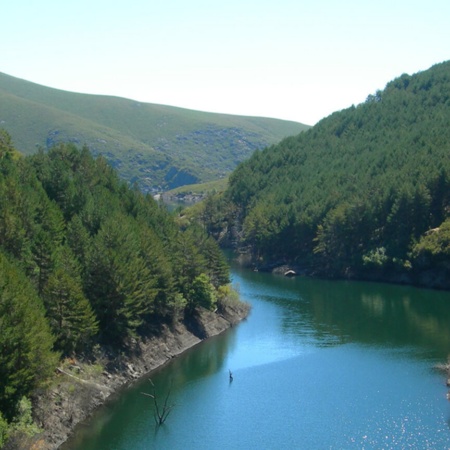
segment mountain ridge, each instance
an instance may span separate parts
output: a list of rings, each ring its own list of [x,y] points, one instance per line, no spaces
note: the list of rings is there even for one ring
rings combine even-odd
[[[0,73],[0,125],[11,134],[16,145],[24,154],[34,153],[37,147],[49,148],[61,142],[72,142],[78,145],[87,145],[94,154],[103,154],[125,179],[132,183],[136,182],[145,191],[158,191],[177,187],[186,184],[208,181],[222,177],[236,167],[238,163],[250,156],[253,151],[275,143],[286,137],[307,129],[308,125],[276,119],[203,112],[177,107],[141,102],[119,97],[69,92],[48,87]]]

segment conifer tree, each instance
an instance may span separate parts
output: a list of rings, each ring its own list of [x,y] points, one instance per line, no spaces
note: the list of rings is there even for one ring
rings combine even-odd
[[[149,227],[145,225],[140,228],[140,253],[152,279],[153,297],[146,296],[146,315],[151,313],[159,315],[163,317],[173,313],[173,308],[177,306],[175,300],[177,296],[174,277],[169,259],[165,253],[163,245],[154,231]]]
[[[66,234],[67,242],[81,267],[80,272],[84,275],[87,259],[86,259],[91,239],[87,230],[84,226],[79,215],[74,215],[67,226],[67,232]]]
[[[9,421],[15,415],[18,401],[25,396],[51,373],[57,363],[56,355],[51,351],[54,341],[45,318],[42,302],[29,282],[21,271],[6,258],[4,254],[0,253],[0,395],[0,411]]]
[[[206,272],[211,282],[216,289],[220,286],[230,284],[230,279],[229,268],[224,256],[216,242],[212,237],[208,237],[204,242],[202,246],[202,252],[205,256],[206,264]]]
[[[134,334],[138,327],[142,324],[144,315],[149,312],[149,301],[154,294],[153,281],[144,261],[140,255],[139,240],[132,223],[125,215],[115,214],[105,221],[94,240],[89,256],[85,290],[92,304],[100,323],[100,330],[104,339],[111,341],[121,341]]]
[[[83,293],[80,275],[80,269],[69,247],[61,247],[56,257],[56,269],[51,273],[43,291],[44,304],[46,308],[46,315],[49,321],[52,331],[56,338],[56,348],[67,354],[82,351],[98,330],[98,324],[90,304]]]

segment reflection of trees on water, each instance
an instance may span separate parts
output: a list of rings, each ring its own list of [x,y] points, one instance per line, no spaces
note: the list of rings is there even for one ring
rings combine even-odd
[[[209,376],[222,370],[224,362],[229,351],[235,347],[236,343],[236,330],[232,328],[219,336],[210,338],[184,353],[170,362],[170,380],[161,374],[167,373],[165,365],[163,372],[158,371],[152,377],[156,385],[161,387],[161,389],[167,389],[173,381],[173,391],[187,383]]]
[[[278,304],[286,310],[281,324],[287,335],[302,338],[308,333],[316,341],[316,345],[333,345],[350,342],[359,342],[372,345],[408,346],[417,346],[433,350],[438,358],[446,357],[450,347],[450,293],[389,284],[340,281],[331,281],[306,278],[298,278],[294,280],[287,280],[281,277],[266,276],[260,277],[259,282],[267,283],[270,294],[266,299]]]
[[[337,282],[334,287],[329,284],[322,285],[322,290],[316,290],[310,298],[311,313],[315,322],[322,326],[329,327],[329,332],[338,331],[340,335],[347,335],[349,340],[372,344],[400,346],[421,346],[435,349],[438,353],[447,352],[450,347],[450,335],[448,327],[450,320],[450,293],[416,289],[411,287],[380,284]]]
[[[136,416],[140,414],[144,419],[146,429],[153,430],[155,406],[142,392],[156,393],[162,404],[170,390],[170,402],[177,406],[177,391],[184,388],[187,384],[208,376],[222,370],[225,359],[228,353],[236,344],[236,330],[233,328],[218,336],[208,339],[170,361],[168,365],[161,367],[129,388],[126,393],[120,391],[113,401],[108,402],[94,413],[94,419],[90,420],[91,427],[87,429],[78,428],[76,433],[67,444],[67,448],[85,448],[85,439],[93,444],[88,449],[103,448],[102,439],[104,439],[103,430],[108,430],[109,435],[108,439],[112,439],[111,434],[113,434],[117,448],[127,448],[126,443],[120,443],[128,438],[120,432],[125,428],[133,429],[133,424],[136,424]]]

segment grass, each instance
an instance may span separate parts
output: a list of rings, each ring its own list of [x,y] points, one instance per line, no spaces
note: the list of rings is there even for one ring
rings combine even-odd
[[[166,194],[170,196],[183,195],[198,195],[200,196],[212,193],[221,192],[225,190],[228,185],[228,177],[226,177],[221,179],[203,183],[192,184],[179,187],[166,192]]]
[[[116,97],[81,94],[63,91],[42,86],[0,73],[0,125],[10,133],[17,148],[26,154],[34,153],[39,146],[46,148],[58,142],[73,142],[80,146],[86,144],[94,154],[103,153],[124,179],[138,183],[144,191],[161,191],[188,184],[201,183],[223,178],[235,168],[237,164],[250,156],[254,151],[278,142],[284,137],[297,134],[309,127],[303,124],[275,119],[210,113],[140,102]]]

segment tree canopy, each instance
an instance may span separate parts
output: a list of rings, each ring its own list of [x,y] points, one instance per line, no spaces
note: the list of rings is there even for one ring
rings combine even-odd
[[[11,421],[15,415],[21,398],[25,397],[55,369],[59,357],[90,352],[95,343],[122,347],[149,329],[148,325],[173,321],[200,306],[214,309],[216,292],[229,283],[229,270],[216,244],[200,229],[181,230],[170,213],[150,196],[128,186],[107,163],[103,157],[94,158],[86,147],[79,149],[71,144],[61,144],[47,152],[40,150],[36,155],[23,157],[16,151],[8,134],[0,130],[0,421]]]
[[[410,76],[405,74],[387,84],[384,90],[368,96],[366,102],[332,114],[304,133],[285,139],[278,144],[254,153],[250,159],[240,164],[230,177],[228,188],[220,200],[222,208],[213,216],[203,215],[203,221],[212,230],[217,223],[222,237],[228,231],[228,238],[242,247],[251,248],[255,263],[280,260],[287,260],[305,265],[315,272],[339,276],[363,276],[377,267],[380,272],[407,271],[423,268],[417,258],[430,250],[432,238],[428,230],[439,228],[449,216],[450,204],[450,66],[449,62],[437,65],[426,71]],[[444,251],[439,250],[440,259]]]

